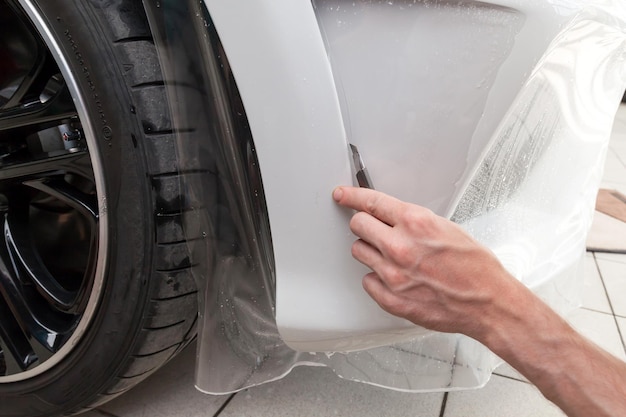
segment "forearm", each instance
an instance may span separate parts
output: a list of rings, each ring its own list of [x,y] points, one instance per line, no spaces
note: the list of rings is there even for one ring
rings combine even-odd
[[[601,349],[580,335],[546,305],[526,289],[519,289],[512,294],[516,299],[503,299],[499,308],[500,319],[490,326],[491,331],[483,336],[485,344],[537,386],[544,395],[566,412],[568,416],[611,416],[626,415],[626,364]]]

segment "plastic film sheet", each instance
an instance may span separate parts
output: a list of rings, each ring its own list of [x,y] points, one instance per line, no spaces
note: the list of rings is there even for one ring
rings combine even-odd
[[[484,385],[500,361],[482,345],[462,335],[427,332],[409,342],[354,352],[297,352],[284,344],[277,330],[275,318],[275,278],[270,229],[258,159],[244,107],[219,38],[204,4],[194,1],[164,0],[145,2],[164,72],[177,140],[175,147],[179,166],[186,170],[180,185],[188,212],[179,220],[187,238],[194,276],[200,291],[200,312],[198,323],[197,388],[212,394],[232,392],[281,378],[296,366],[328,366],[340,377],[399,390],[418,392],[472,388]],[[580,266],[613,114],[624,83],[624,24],[597,9],[572,21],[553,41],[491,139],[481,161],[467,177],[465,191],[458,196],[451,216],[482,242],[491,248],[511,272],[562,313],[578,305]]]

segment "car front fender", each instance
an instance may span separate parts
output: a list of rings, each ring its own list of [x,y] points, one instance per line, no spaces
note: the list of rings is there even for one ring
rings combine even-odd
[[[180,117],[203,117],[214,124],[205,142],[213,143],[220,198],[206,196],[215,209],[193,217],[208,232],[208,249],[196,250],[198,283],[206,285],[200,319],[198,387],[207,392],[230,392],[282,376],[301,363],[328,365],[343,376],[385,386],[416,391],[482,385],[497,362],[483,347],[466,337],[433,333],[381,311],[361,289],[361,277],[368,271],[349,256],[352,237],[347,226],[351,213],[336,207],[330,196],[335,185],[356,183],[348,143],[357,144],[376,188],[454,219],[493,251],[512,273],[562,311],[576,304],[576,279],[614,112],[626,82],[624,67],[626,11],[619,2],[497,0],[486,2],[360,2],[280,0],[251,2],[206,0],[204,5],[190,4],[182,16],[152,6],[152,24],[161,35],[161,59],[169,69],[187,61],[200,66],[207,95],[194,104],[173,85],[169,97]],[[183,43],[172,44],[173,32],[190,22],[195,25],[195,47],[186,59],[177,57]],[[198,157],[182,142],[179,147],[181,158]],[[208,183],[189,184],[191,192],[206,193]],[[228,232],[213,233],[226,223]],[[343,355],[335,352],[362,351]]]

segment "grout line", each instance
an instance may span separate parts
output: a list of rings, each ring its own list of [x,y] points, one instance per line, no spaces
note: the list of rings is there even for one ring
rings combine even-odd
[[[592,252],[596,268],[600,276],[601,280],[607,299],[609,306],[611,310],[614,322],[625,354],[626,354],[626,341],[624,336],[621,331],[609,294],[605,284],[604,279],[597,260],[595,252]]]
[[[450,392],[445,392],[442,401],[442,403],[439,415],[439,417],[444,417],[447,401],[449,393]]]
[[[614,316],[615,315],[611,312],[608,312],[590,308],[582,306],[578,309],[597,313],[606,315],[610,316]]]
[[[234,393],[230,395],[230,396],[222,405],[216,412],[213,416],[214,417],[215,417],[219,416],[222,412],[235,396],[238,393]]]
[[[521,379],[498,373],[494,372],[493,375],[515,381],[520,382],[527,384],[533,385],[533,384],[526,380]]]
[[[615,323],[616,327],[621,340],[623,349],[625,354],[626,354],[626,339],[625,337],[626,335],[623,335],[619,324],[617,320],[617,318],[615,315],[613,316]]]
[[[598,260],[596,256],[596,252],[591,252],[593,257],[594,263],[597,271],[600,277],[601,281],[607,301],[612,315],[614,315],[614,310],[606,286],[602,272],[599,266]]]
[[[619,335],[621,340],[623,349],[624,349],[624,353],[626,354],[626,341],[624,336],[621,331],[621,329],[618,322],[617,323],[617,319],[614,315],[614,319],[617,329]]]

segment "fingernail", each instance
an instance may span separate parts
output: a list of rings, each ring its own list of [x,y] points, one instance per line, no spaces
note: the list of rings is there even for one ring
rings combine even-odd
[[[340,201],[343,195],[343,191],[341,187],[338,187],[334,189],[333,194],[333,199],[338,202]]]

